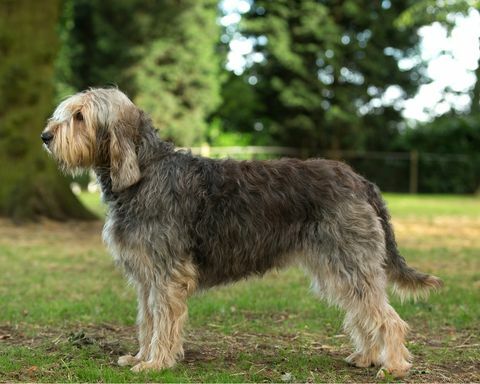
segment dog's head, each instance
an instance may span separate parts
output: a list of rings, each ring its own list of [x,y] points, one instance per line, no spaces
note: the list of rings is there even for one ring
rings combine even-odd
[[[136,151],[136,144],[139,139],[141,120],[141,112],[126,95],[117,89],[91,89],[74,95],[66,99],[57,107],[41,135],[45,147],[58,162],[63,170],[74,174],[79,170],[94,167],[109,167],[113,191],[120,191],[136,183],[141,178]]]

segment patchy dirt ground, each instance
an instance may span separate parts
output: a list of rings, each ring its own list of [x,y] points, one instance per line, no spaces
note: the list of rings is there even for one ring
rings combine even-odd
[[[393,220],[396,235],[399,245],[403,248],[414,248],[429,249],[440,246],[453,249],[460,248],[476,247],[480,246],[480,217],[469,217],[441,216],[432,218],[424,217],[417,218],[411,217]],[[93,247],[102,246],[101,233],[103,225],[101,221],[85,223],[71,222],[61,223],[45,220],[40,223],[33,223],[17,226],[4,219],[0,219],[0,244],[27,245],[43,244],[50,239],[77,247]]]
[[[184,365],[193,368],[203,364],[212,364],[247,382],[252,377],[262,377],[264,381],[278,381],[279,377],[291,382],[287,372],[278,371],[278,360],[300,355],[307,359],[323,354],[329,357],[330,367],[339,372],[348,372],[350,382],[372,382],[376,369],[359,369],[347,366],[343,359],[350,353],[351,347],[347,337],[342,334],[329,336],[307,332],[271,334],[245,330],[226,333],[211,325],[198,329],[189,328],[186,337]],[[53,354],[72,348],[80,350],[88,348],[90,358],[99,364],[114,366],[118,356],[136,349],[135,327],[106,323],[90,324],[80,323],[73,327],[6,323],[0,316],[0,349],[8,347],[22,347],[41,350]],[[427,324],[417,323],[409,337],[409,347],[414,350],[415,358],[414,369],[404,382],[480,382],[480,322],[473,328],[458,329],[448,324],[432,331]],[[453,250],[480,249],[480,218],[439,217],[435,218],[408,218],[394,221],[399,244],[406,248],[425,250],[441,247]],[[69,252],[85,252],[102,247],[101,235],[102,222],[85,224],[45,222],[18,227],[0,219],[0,245],[10,247],[28,247],[43,246],[47,243],[68,244]],[[31,366],[1,377],[0,381],[32,381],[45,379],[55,367],[43,368]],[[312,367],[307,381],[317,381],[322,375],[322,367]],[[237,368],[239,356],[250,362],[248,370]],[[445,265],[445,270],[455,268],[456,263]],[[479,270],[468,273],[477,273],[477,282],[480,278]],[[245,316],[256,316],[246,312]],[[470,357],[465,358],[467,350]],[[480,288],[480,284],[472,289]]]
[[[213,328],[188,330],[186,337],[184,363],[193,369],[202,363],[213,363],[220,369],[238,371],[234,375],[243,375],[247,380],[250,374],[261,375],[267,381],[275,381],[286,372],[278,372],[278,356],[280,352],[286,361],[289,355],[300,355],[307,357],[325,353],[333,362],[333,368],[339,372],[348,371],[353,382],[371,382],[377,368],[363,369],[348,366],[343,359],[352,351],[347,335],[339,334],[324,338],[323,342],[314,341],[319,335],[306,332],[291,334],[272,335],[249,332],[235,332],[229,335],[222,334]],[[135,327],[121,327],[111,324],[89,324],[77,329],[67,328],[63,329],[38,327],[34,330],[35,336],[26,335],[19,326],[0,326],[0,344],[44,349],[48,354],[59,351],[66,345],[80,349],[92,346],[98,347],[89,358],[115,367],[118,356],[132,352],[136,349]],[[419,349],[415,354],[414,368],[404,382],[478,382],[480,378],[480,360],[465,361],[461,358],[463,350],[480,348],[480,338],[478,329],[459,333],[447,327],[441,331],[455,335],[448,344],[418,329],[409,336],[409,346],[418,345]],[[252,361],[248,371],[239,372],[236,366],[239,354],[251,355]],[[433,362],[425,356],[448,350],[451,359],[446,362]],[[32,377],[31,366],[19,372],[9,375],[10,379],[24,380]],[[315,382],[322,368],[311,367],[311,379],[306,382]],[[37,374],[49,374],[44,371]]]
[[[442,216],[430,218],[412,218],[394,219],[393,222],[398,242],[402,248],[406,247],[424,249],[429,249],[442,246],[449,249],[474,248],[479,246],[480,232],[480,217],[461,217]]]

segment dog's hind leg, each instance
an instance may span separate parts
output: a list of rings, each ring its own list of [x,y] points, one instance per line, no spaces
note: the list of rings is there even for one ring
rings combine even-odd
[[[342,300],[343,306],[346,310],[345,327],[352,337],[357,349],[353,354],[348,357],[347,361],[357,366],[363,367],[373,365],[382,366],[378,374],[381,378],[385,371],[397,377],[402,377],[406,375],[411,366],[410,362],[411,357],[405,346],[405,335],[408,329],[407,325],[398,315],[388,302],[385,292],[374,288],[363,291],[361,296],[353,296]]]
[[[352,312],[347,312],[344,322],[344,328],[351,338],[355,348],[355,351],[344,360],[351,365],[358,367],[369,367],[373,365],[381,365],[380,353],[381,355],[380,344],[381,346],[380,340],[377,340],[372,337],[368,333],[358,322],[355,316],[352,316]]]
[[[379,365],[381,369],[378,375],[382,376],[384,370],[397,377],[403,377],[410,368],[410,355],[404,344],[404,338],[408,327],[389,304],[386,291],[387,277],[384,269],[385,247],[383,231],[377,218],[369,205],[357,203],[344,203],[335,215],[309,232],[310,236],[316,235],[321,241],[316,242],[316,248],[307,251],[306,268],[313,274],[314,284],[321,296],[346,311],[344,326],[350,335],[355,346],[355,352],[347,358],[347,362],[360,367]]]
[[[368,367],[372,365],[382,366],[377,376],[384,376],[384,370],[397,377],[402,377],[406,375],[411,366],[410,361],[411,357],[404,344],[405,335],[408,329],[407,325],[398,315],[388,302],[385,287],[385,272],[380,267],[375,273],[368,276],[354,273],[348,278],[339,275],[317,276],[317,285],[320,293],[330,301],[346,311],[344,327],[351,337],[356,350],[345,360],[349,363],[358,367]]]
[[[173,366],[179,358],[183,358],[182,336],[182,332],[184,324],[187,319],[187,298],[194,291],[196,284],[196,271],[190,263],[185,263],[170,271],[170,274],[163,279],[152,284],[148,301],[148,305],[152,309],[153,319],[153,329],[150,342],[148,360],[140,362],[131,369],[136,372],[150,369],[159,370]]]

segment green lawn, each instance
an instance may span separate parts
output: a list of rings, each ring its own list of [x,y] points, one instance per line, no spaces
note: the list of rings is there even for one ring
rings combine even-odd
[[[425,217],[432,218],[440,216],[458,216],[476,218],[480,218],[480,198],[473,196],[447,195],[410,195],[387,193],[385,197],[393,217],[401,218],[408,217]]]
[[[136,349],[134,320],[136,306],[134,292],[114,266],[100,239],[101,223],[87,224],[45,222],[17,228],[4,220],[0,223],[0,382],[36,381],[49,382],[152,382],[264,382],[300,381],[319,382],[365,382],[374,380],[375,369],[350,368],[343,360],[351,351],[349,341],[342,331],[342,311],[326,306],[309,293],[309,282],[300,270],[292,269],[203,293],[189,300],[190,318],[186,333],[185,360],[172,369],[159,372],[135,374],[114,364],[118,356]],[[425,301],[401,303],[393,297],[394,306],[410,325],[409,348],[415,356],[414,369],[406,381],[419,382],[446,381],[465,382],[480,381],[480,202],[478,198],[446,196],[412,196],[388,194],[387,199],[397,231],[399,244],[410,265],[441,276],[446,284],[445,288]],[[91,209],[101,215],[105,212],[96,195],[85,194],[80,197]]]

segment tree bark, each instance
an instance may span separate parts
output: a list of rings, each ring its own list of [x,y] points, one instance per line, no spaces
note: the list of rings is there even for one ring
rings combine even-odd
[[[480,56],[479,59],[477,63],[477,67],[474,73],[475,73],[476,78],[476,82],[472,90],[472,101],[471,108],[470,112],[473,114],[480,114]],[[479,49],[480,47],[480,37],[478,43],[479,45]]]
[[[6,216],[18,222],[46,217],[58,220],[75,219],[95,219],[94,215],[84,208],[70,190],[68,181],[59,174],[54,163],[43,150],[39,136],[53,107],[53,68],[58,46],[56,32],[60,4],[59,0],[0,0],[0,94],[0,216]]]

